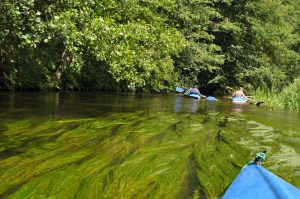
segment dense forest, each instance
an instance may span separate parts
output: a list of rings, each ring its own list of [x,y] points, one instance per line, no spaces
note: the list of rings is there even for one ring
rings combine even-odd
[[[0,5],[0,89],[14,90],[19,89],[51,90],[56,89],[94,89],[120,91],[173,91],[175,86],[188,86],[195,83],[199,84],[201,88],[212,91],[225,91],[231,88],[242,85],[249,90],[254,90],[258,88],[281,89],[287,86],[300,76],[299,54],[300,50],[300,2],[295,0],[100,0],[1,0]]]

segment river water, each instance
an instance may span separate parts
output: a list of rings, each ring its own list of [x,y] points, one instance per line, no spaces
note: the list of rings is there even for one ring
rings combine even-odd
[[[296,112],[278,111],[252,105],[234,105],[227,99],[221,99],[216,102],[207,102],[204,98],[200,101],[175,94],[133,94],[68,92],[56,93],[31,92],[13,93],[0,92],[0,198],[217,198],[221,196],[245,164],[252,160],[256,153],[262,150],[267,150],[267,159],[262,166],[299,188],[300,184],[300,114]]]

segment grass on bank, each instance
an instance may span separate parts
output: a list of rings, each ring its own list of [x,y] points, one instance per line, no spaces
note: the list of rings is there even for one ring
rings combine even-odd
[[[260,88],[255,91],[254,94],[254,99],[257,101],[263,101],[265,105],[265,106],[273,108],[286,109],[292,110],[295,111],[300,111],[300,80],[298,80],[286,87],[282,90],[275,89],[273,88],[269,90]]]

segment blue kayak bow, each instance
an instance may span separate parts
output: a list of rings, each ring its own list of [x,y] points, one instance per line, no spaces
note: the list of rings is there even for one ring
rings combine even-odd
[[[247,165],[240,173],[229,187],[221,199],[281,199],[293,199],[300,198],[300,190],[269,171],[261,166],[254,162]]]

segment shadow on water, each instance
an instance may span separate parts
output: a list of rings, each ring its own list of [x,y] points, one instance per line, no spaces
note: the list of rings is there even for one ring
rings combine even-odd
[[[299,114],[290,112],[274,111],[251,105],[235,105],[225,99],[210,103],[204,99],[197,100],[173,94],[157,94],[149,95],[141,94],[83,93],[68,92],[64,93],[19,93],[0,93],[0,198],[10,197],[15,198],[73,198],[215,198],[221,196],[240,170],[253,156],[259,150],[268,149],[268,155],[265,167],[296,186],[300,187],[300,139]]]

